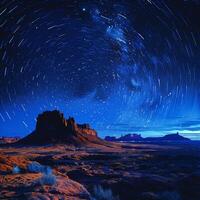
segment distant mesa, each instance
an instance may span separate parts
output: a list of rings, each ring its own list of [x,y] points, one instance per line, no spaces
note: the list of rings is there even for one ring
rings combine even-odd
[[[16,142],[21,138],[19,137],[0,137],[0,144],[7,144]]]
[[[140,134],[127,134],[118,138],[111,136],[106,136],[105,139],[107,141],[122,141],[126,142],[133,141],[139,141],[143,140],[143,139]]]
[[[65,119],[63,114],[59,111],[57,110],[53,110],[55,111],[50,111],[42,112],[44,113],[38,115],[37,119],[36,128],[32,133],[18,141],[17,144],[24,144],[37,145],[41,144],[62,143],[66,143],[74,145],[79,145],[92,143],[103,144],[104,142],[103,140],[99,138],[96,131],[90,128],[89,124],[77,124],[74,119],[75,118],[70,117],[67,119]]]
[[[104,139],[107,141],[117,141],[119,139],[114,136],[106,136]]]
[[[148,137],[144,139],[147,141],[156,141],[160,142],[158,141],[163,142],[161,141],[167,142],[165,141],[174,142],[183,142],[190,141],[190,139],[182,136],[177,132],[176,134],[168,134],[162,137]]]
[[[117,138],[113,136],[106,136],[105,139],[107,141],[111,141],[115,142],[119,141],[124,142],[168,142],[166,141],[173,142],[182,142],[189,141],[191,140],[187,138],[182,136],[178,133],[174,134],[169,134],[162,137],[150,137],[144,138],[139,134],[127,134],[118,138]]]

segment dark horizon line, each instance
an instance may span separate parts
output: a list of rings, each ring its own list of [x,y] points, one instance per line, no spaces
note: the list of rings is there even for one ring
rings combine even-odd
[[[138,133],[130,133],[122,134],[118,136],[116,136],[109,134],[105,135],[104,137],[100,136],[99,137],[103,139],[108,136],[112,137],[119,138],[122,136],[129,135],[129,134],[133,134],[142,135],[140,136],[144,139],[151,138],[161,138],[167,135],[172,135],[177,134],[181,135],[184,133],[178,132],[174,133],[167,133],[163,135],[157,136],[150,135],[150,136],[143,137],[142,134]],[[23,136],[16,136],[18,135],[10,136],[0,135],[0,138],[20,138],[20,139],[27,136],[29,134],[27,134]],[[189,138],[191,137],[187,137],[183,136],[186,138],[192,141],[200,141],[200,137],[199,139],[191,139],[194,137]],[[184,136],[186,134],[185,132]]]

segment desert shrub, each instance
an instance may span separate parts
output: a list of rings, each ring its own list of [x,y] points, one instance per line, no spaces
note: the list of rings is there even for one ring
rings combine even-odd
[[[31,172],[39,172],[43,171],[43,166],[37,162],[33,162],[28,165],[28,170]]]
[[[57,176],[53,175],[52,170],[49,166],[44,166],[37,162],[33,162],[28,165],[28,170],[31,172],[38,173],[42,173],[42,177],[40,178],[36,181],[36,184],[45,185],[54,185],[56,182],[56,177]]]
[[[15,174],[16,174],[20,173],[20,168],[18,166],[14,166],[12,170],[12,173]]]
[[[38,173],[51,174],[52,172],[51,168],[47,166],[44,166],[37,162],[33,162],[28,165],[28,170],[31,172]]]
[[[38,178],[38,183],[42,185],[54,185],[56,182],[56,176],[52,174],[43,174],[43,175],[39,180]]]
[[[174,191],[166,191],[161,193],[160,192],[159,199],[164,200],[181,200],[180,194],[178,192]]]
[[[95,200],[119,200],[119,199],[118,197],[114,197],[114,196],[111,189],[105,189],[100,185],[96,185],[98,186],[94,186],[94,195],[92,199]]]

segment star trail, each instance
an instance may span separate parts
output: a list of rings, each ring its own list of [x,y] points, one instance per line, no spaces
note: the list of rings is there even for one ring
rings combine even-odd
[[[200,34],[200,28],[198,20],[200,19],[200,1],[186,1],[182,0],[172,1],[146,0],[98,0],[89,1],[67,0],[36,0],[32,1],[18,0],[1,0],[0,7],[0,135],[12,135],[23,136],[33,130],[36,116],[41,112],[47,110],[59,109],[67,116],[74,116],[78,122],[88,122],[99,132],[100,136],[111,135],[117,135],[134,132],[141,133],[145,136],[160,135],[171,132],[179,132],[191,138],[200,139],[200,94],[199,90],[200,80],[200,48],[199,44]]]

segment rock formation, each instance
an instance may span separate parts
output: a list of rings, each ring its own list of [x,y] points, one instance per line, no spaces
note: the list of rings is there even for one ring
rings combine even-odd
[[[178,133],[174,133],[176,134],[168,134],[162,137],[149,137],[145,138],[145,141],[156,142],[185,142],[190,141],[190,139],[182,136]]]
[[[113,136],[106,136],[105,139],[107,141],[117,141],[121,142],[119,141],[127,142],[138,141],[142,141],[143,139],[140,134],[136,134],[134,133],[132,134],[127,134],[118,138],[117,138]]]
[[[0,144],[7,144],[16,142],[21,138],[19,137],[0,137]]]
[[[143,139],[140,134],[126,134],[128,135],[121,136],[119,139],[119,141],[141,141]]]
[[[106,141],[110,141],[117,142],[117,141],[122,142],[187,142],[191,140],[187,138],[182,136],[178,133],[175,134],[168,134],[162,137],[148,137],[144,138],[139,134],[127,134],[123,136],[117,138],[112,136],[106,136],[105,139]]]
[[[63,114],[56,110],[52,111],[47,111],[39,115],[38,115],[37,119],[36,128],[32,133],[17,142],[19,144],[40,144],[61,143],[68,143],[74,145],[78,145],[90,143],[98,143],[100,144],[104,142],[104,141],[99,138],[98,139],[97,133],[96,131],[90,128],[89,124],[77,124],[74,119],[75,118],[70,117],[67,119],[65,119]]]

